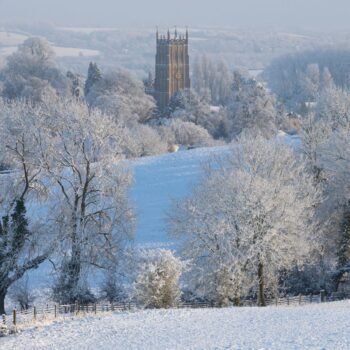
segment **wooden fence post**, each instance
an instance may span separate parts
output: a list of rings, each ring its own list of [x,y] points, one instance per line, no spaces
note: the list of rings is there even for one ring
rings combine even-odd
[[[54,318],[57,318],[57,304],[55,304],[54,307]]]
[[[13,309],[13,325],[16,326],[17,320],[16,309]]]
[[[287,295],[287,305],[289,305],[290,304],[289,295]]]
[[[37,313],[36,306],[34,306],[33,309],[33,315],[35,321],[37,318]]]
[[[275,300],[275,305],[277,308],[278,304],[278,298],[276,295]]]
[[[321,290],[320,293],[320,301],[322,304],[325,300],[325,290]]]
[[[97,314],[97,305],[98,304],[94,303],[94,313]]]
[[[302,296],[303,295],[299,294],[299,305],[301,305]]]

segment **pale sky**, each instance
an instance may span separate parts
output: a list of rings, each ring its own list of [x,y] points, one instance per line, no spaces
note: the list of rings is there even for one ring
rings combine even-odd
[[[52,22],[58,25],[75,26],[131,26],[158,25],[171,26],[176,24],[181,26],[186,25],[193,25],[255,27],[274,27],[318,29],[329,31],[346,29],[350,30],[350,0],[171,0],[35,0],[0,0],[0,21],[19,20]]]

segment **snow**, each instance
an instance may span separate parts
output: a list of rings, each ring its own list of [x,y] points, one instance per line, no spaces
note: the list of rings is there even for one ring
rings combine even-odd
[[[285,307],[209,309],[153,310],[130,312],[123,312],[96,317],[78,318],[49,325],[38,326],[25,330],[18,335],[5,337],[0,339],[0,350],[13,349],[19,350],[43,349],[101,349],[108,350],[129,349],[153,349],[174,349],[263,349],[276,350],[317,349],[342,350],[350,348],[350,320],[349,316],[350,308],[350,301],[297,307]]]
[[[219,106],[210,106],[210,111],[215,112],[220,112],[221,107]]]
[[[17,51],[17,47],[13,46],[13,47],[11,46],[9,47],[5,47],[0,49],[0,57],[6,57],[12,54]]]
[[[64,47],[52,46],[52,48],[54,51],[57,57],[81,57],[79,56],[88,57],[94,57],[100,55],[100,52],[96,50],[83,49],[79,48]],[[15,46],[10,46],[8,47],[0,48],[0,57],[5,57],[10,55],[17,51],[17,47]]]
[[[28,36],[20,34],[2,31],[0,31],[0,46],[16,46],[22,44],[28,37]]]
[[[14,53],[17,49],[18,45],[22,44],[29,37],[24,35],[8,32],[4,32],[0,31],[0,56],[5,57]],[[100,55],[100,52],[96,50],[77,48],[70,47],[66,47],[52,46],[53,49],[58,57],[77,57],[81,56],[92,57]]]
[[[8,32],[0,31],[0,57],[3,58],[8,56],[12,54],[17,51],[18,46],[22,44],[28,37],[28,36],[20,34]],[[100,52],[98,50],[86,49],[71,47],[65,47],[55,46],[52,42],[51,45],[54,51],[57,57],[81,57],[79,56],[92,57],[99,56]]]
[[[144,247],[165,247],[175,243],[166,235],[167,227],[167,213],[171,207],[172,200],[183,197],[187,194],[192,185],[196,183],[200,177],[203,163],[214,157],[221,156],[229,151],[229,147],[225,147],[203,148],[151,157],[142,158],[132,162],[132,167],[134,171],[135,183],[131,192],[131,197],[135,205],[136,209],[138,223],[136,235],[136,243]]]
[[[66,47],[62,47],[52,46],[53,50],[54,50],[57,57],[80,57],[78,56],[92,57],[99,56],[100,52],[97,50],[86,49],[76,48]]]
[[[74,32],[79,33],[89,34],[97,32],[109,32],[116,31],[120,30],[120,28],[114,27],[58,27],[57,29],[64,31],[70,32]]]

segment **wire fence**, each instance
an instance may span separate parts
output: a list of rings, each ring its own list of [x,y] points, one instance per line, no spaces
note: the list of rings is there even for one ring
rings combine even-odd
[[[42,322],[53,321],[57,319],[70,319],[73,317],[84,317],[90,315],[94,315],[111,312],[136,311],[141,309],[141,306],[133,302],[115,303],[101,302],[87,305],[81,305],[77,303],[64,305],[54,304],[37,305],[25,310],[21,310],[13,309],[11,313],[7,315],[2,315],[2,323],[8,327],[19,327],[30,325],[37,322]],[[346,294],[342,293],[335,293],[327,295],[322,291],[318,294],[292,296],[288,296],[266,299],[266,306],[292,306],[312,304],[350,299],[350,293]],[[181,302],[176,308],[183,309],[212,308],[218,306],[214,303],[210,302],[202,302],[195,301],[191,302]],[[241,306],[257,306],[257,300],[245,300],[241,302]]]
[[[71,318],[77,316],[85,316],[89,314],[99,314],[108,312],[138,310],[136,303],[110,303],[105,302],[101,303],[82,305],[77,303],[64,305],[54,304],[37,305],[24,310],[13,309],[11,313],[7,315],[2,315],[2,323],[8,326],[28,325],[37,322],[44,322],[57,319]]]

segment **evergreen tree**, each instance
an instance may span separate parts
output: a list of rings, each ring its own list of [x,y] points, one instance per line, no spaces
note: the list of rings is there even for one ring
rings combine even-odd
[[[90,91],[91,87],[102,78],[102,76],[101,72],[96,63],[90,62],[88,70],[88,75],[85,84],[85,86],[84,91],[86,97]]]
[[[338,264],[339,268],[343,268],[346,265],[350,263],[350,206],[349,208],[350,203],[349,203],[345,212],[341,229],[342,235],[338,256]]]
[[[17,200],[11,215],[7,215],[3,217],[0,223],[0,306],[0,314],[5,314],[5,307],[4,303],[6,295],[10,286],[21,278],[28,270],[36,268],[47,258],[47,254],[39,255],[29,260],[23,259],[24,253],[33,236],[32,232],[28,229],[28,221],[26,217],[26,209],[23,199]]]

